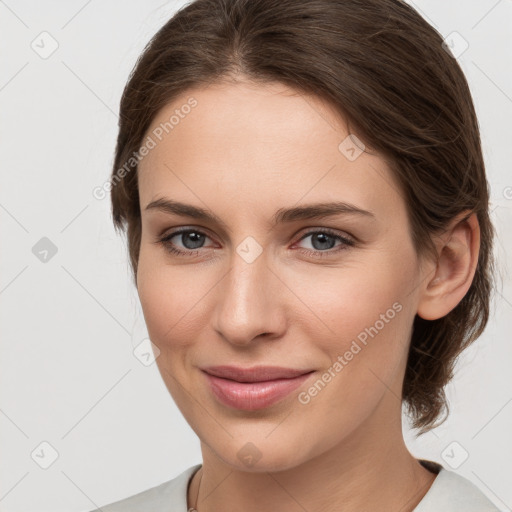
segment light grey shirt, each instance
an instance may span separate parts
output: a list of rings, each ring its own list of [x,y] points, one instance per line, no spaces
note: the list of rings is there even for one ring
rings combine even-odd
[[[421,461],[425,467],[428,463],[431,467],[436,467],[439,471],[429,490],[414,510],[414,512],[499,512],[498,508],[469,480],[430,461]],[[198,464],[187,469],[173,479],[129,497],[102,507],[90,512],[187,512],[187,491],[189,482],[193,475],[202,465]]]

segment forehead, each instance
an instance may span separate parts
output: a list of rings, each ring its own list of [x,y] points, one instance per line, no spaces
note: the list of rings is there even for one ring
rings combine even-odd
[[[243,144],[245,153],[255,151],[261,156],[271,153],[275,157],[283,153],[283,149],[305,141],[310,141],[301,154],[314,154],[324,150],[328,143],[328,140],[315,151],[316,142],[325,138],[326,131],[334,135],[335,130],[345,131],[343,119],[339,116],[319,98],[302,94],[280,83],[256,84],[249,82],[223,82],[204,88],[195,88],[189,90],[161,109],[154,118],[148,133],[156,132],[159,142],[157,150],[152,152],[146,160],[151,160],[152,156],[173,156],[169,154],[179,145],[182,150],[195,149],[187,153],[187,159],[220,148],[228,153],[225,158],[233,157],[239,144]]]
[[[142,207],[157,197],[166,195],[179,200],[191,200],[204,199],[207,204],[229,198],[233,204],[261,203],[262,197],[279,207],[296,203],[302,199],[306,202],[321,200],[344,200],[371,209],[396,209],[398,190],[384,161],[377,156],[363,153],[354,160],[349,160],[343,151],[344,145],[352,143],[345,122],[339,113],[318,97],[303,94],[279,83],[261,85],[244,82],[216,84],[205,88],[190,89],[160,110],[145,135],[153,138],[155,145],[139,164],[139,188]]]

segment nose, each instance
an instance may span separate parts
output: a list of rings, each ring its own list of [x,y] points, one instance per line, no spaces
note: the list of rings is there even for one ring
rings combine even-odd
[[[234,252],[231,268],[221,281],[216,288],[216,306],[214,318],[214,328],[222,338],[234,345],[244,346],[250,344],[259,336],[265,336],[265,339],[280,337],[286,329],[286,308],[284,303],[286,299],[285,286],[279,278],[278,273],[269,260],[264,250],[253,262],[246,262],[240,255]]]

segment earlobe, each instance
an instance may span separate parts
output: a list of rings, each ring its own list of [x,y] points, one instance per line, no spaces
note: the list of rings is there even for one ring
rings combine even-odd
[[[438,250],[438,258],[433,275],[425,280],[426,284],[423,289],[418,306],[417,315],[426,320],[433,320],[441,318],[453,310],[466,294],[470,287],[476,270],[480,245],[480,229],[475,212],[465,219],[469,212],[465,212],[456,218],[436,242]]]

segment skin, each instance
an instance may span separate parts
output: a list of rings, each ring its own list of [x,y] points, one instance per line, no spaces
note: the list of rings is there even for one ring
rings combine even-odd
[[[351,162],[337,147],[349,135],[342,118],[320,98],[302,95],[279,83],[258,85],[242,80],[192,89],[159,111],[147,134],[193,97],[198,103],[141,161],[138,174],[142,227],[137,286],[150,338],[160,351],[157,362],[163,380],[184,417],[200,439],[203,463],[188,488],[188,504],[196,505],[199,512],[280,510],[316,512],[373,510],[403,512],[413,510],[436,478],[409,453],[402,437],[400,396],[414,315],[429,319],[440,318],[453,309],[467,292],[475,272],[479,245],[479,228],[475,215],[465,222],[455,219],[446,232],[435,239],[439,261],[419,258],[411,242],[405,204],[386,162],[378,155],[365,152]],[[221,364],[242,366],[273,365],[317,370],[306,383],[279,403],[260,411],[240,411],[221,405],[211,393],[199,367]],[[298,392],[308,390],[366,328],[372,326],[397,302],[403,307],[307,405],[298,402]],[[374,217],[351,214],[282,223],[270,228],[271,218],[278,209],[330,201],[344,201],[373,212]],[[150,202],[164,197],[213,211],[223,224],[145,208]],[[159,240],[181,226],[194,229],[206,235],[197,250],[192,236],[173,236],[174,246],[193,255],[172,255]],[[251,235],[263,250],[250,264],[236,252],[239,245]],[[317,232],[327,228],[356,242],[337,251],[343,242],[333,237],[314,245]],[[252,442],[261,458],[251,467],[236,455]]]

